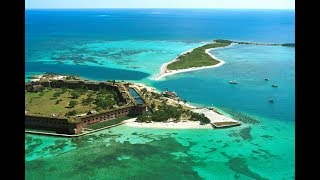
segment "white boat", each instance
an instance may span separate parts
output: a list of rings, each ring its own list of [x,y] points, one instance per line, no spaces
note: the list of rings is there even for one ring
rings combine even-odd
[[[269,79],[267,78],[263,79],[266,81],[269,81]]]
[[[273,103],[275,101],[272,99],[270,97],[268,101],[271,103]]]
[[[272,87],[278,87],[278,85],[274,84],[272,84]]]
[[[238,82],[234,80],[229,81],[230,84],[238,84]]]

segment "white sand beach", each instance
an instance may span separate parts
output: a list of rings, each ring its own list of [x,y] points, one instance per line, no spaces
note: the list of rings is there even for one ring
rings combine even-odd
[[[35,75],[31,81],[33,82],[38,81],[39,81],[46,76],[42,74],[40,75]],[[53,75],[55,76],[51,77],[51,79],[56,80],[61,80],[66,78],[68,76],[58,75]]]
[[[206,117],[210,119],[211,123],[215,123],[230,122],[236,122],[236,123],[240,121],[238,121],[233,119],[227,116],[219,114],[215,112],[214,111],[207,108],[201,108],[199,109],[193,109],[192,111],[196,112],[197,113],[201,113],[199,114],[203,113]]]
[[[213,129],[213,126],[210,124],[202,125],[201,126],[199,121],[186,121],[188,120],[177,122],[157,122],[145,123],[135,122],[136,118],[134,118],[126,120],[124,125],[132,127],[150,128],[154,128],[171,129]]]

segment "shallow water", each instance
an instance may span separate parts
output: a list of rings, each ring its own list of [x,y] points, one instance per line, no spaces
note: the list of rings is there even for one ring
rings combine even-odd
[[[147,179],[148,177],[172,179],[200,179],[223,178],[232,179],[236,176],[243,180],[249,177],[257,179],[263,178],[276,179],[291,179],[294,173],[294,124],[287,122],[264,120],[258,125],[246,125],[234,128],[214,130],[176,130],[133,128],[124,125],[90,135],[72,139],[63,139],[41,151],[41,144],[30,149],[39,157],[32,160],[32,154],[27,154],[26,163],[26,178],[31,179],[43,176],[49,179],[59,176],[64,179],[75,179],[91,177],[95,179],[136,177],[140,179]],[[40,141],[44,144],[52,144],[52,139],[45,136],[26,135],[26,139],[33,142]],[[61,149],[61,143],[69,144],[69,150],[65,147]],[[51,158],[46,154],[50,152]]]

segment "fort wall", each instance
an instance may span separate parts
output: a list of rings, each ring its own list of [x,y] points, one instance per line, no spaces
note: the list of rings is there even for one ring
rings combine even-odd
[[[26,90],[30,91],[34,90],[32,89],[36,84],[36,86],[41,85],[45,87],[60,88],[64,87],[72,89],[81,88],[86,88],[97,91],[101,89],[114,90],[117,94],[120,101],[126,103],[126,106],[121,107],[113,109],[106,110],[95,114],[89,114],[75,118],[76,123],[69,122],[67,116],[66,118],[46,116],[30,115],[25,115],[25,128],[53,131],[57,133],[68,134],[77,134],[81,132],[83,128],[89,125],[131,115],[138,115],[146,113],[146,105],[138,105],[134,103],[135,101],[128,94],[126,85],[118,84],[107,83],[101,82],[102,83],[87,81],[75,81],[53,80],[49,81],[38,81],[27,83],[25,85]]]

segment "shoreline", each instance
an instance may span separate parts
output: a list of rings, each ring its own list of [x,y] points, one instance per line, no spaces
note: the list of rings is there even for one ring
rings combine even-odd
[[[131,127],[139,128],[143,128],[162,129],[213,129],[213,126],[210,124],[202,125],[201,126],[199,121],[181,120],[183,121],[175,122],[152,122],[148,123],[136,122],[135,121],[136,118],[131,119],[125,120],[124,125]]]
[[[234,119],[233,118],[219,112],[218,113],[216,108],[212,109],[211,109],[207,107],[200,107],[196,105],[192,105],[189,103],[184,103],[171,98],[165,98],[168,100],[167,104],[174,104],[178,105],[179,104],[188,108],[192,111],[198,113],[203,114],[210,120],[210,124],[200,125],[200,121],[193,121],[185,119],[181,119],[180,121],[176,122],[165,121],[163,122],[153,122],[149,123],[139,122],[135,122],[131,119],[126,121],[125,125],[126,124],[129,126],[137,127],[150,128],[156,128],[179,129],[212,129],[226,127],[230,127],[239,125],[243,124],[239,121]],[[159,90],[156,89],[146,85],[142,83],[135,83],[134,86],[138,88],[145,88],[149,91],[153,91],[154,92],[159,93]]]
[[[178,61],[177,58],[182,55],[187,53],[193,51],[195,48],[188,50],[182,53],[177,57],[170,61],[163,64],[162,65],[160,69],[160,73],[153,79],[155,80],[159,80],[167,76],[168,76],[180,73],[193,71],[212,68],[223,66],[222,65],[226,62],[220,59],[219,59],[215,56],[208,51],[210,51],[214,49],[225,48],[229,47],[237,43],[232,43],[229,45],[224,47],[210,48],[205,50],[205,53],[209,55],[212,58],[218,61],[219,61],[219,63],[211,66],[193,67],[184,69],[174,70],[169,70],[168,71],[167,66],[173,62]]]

